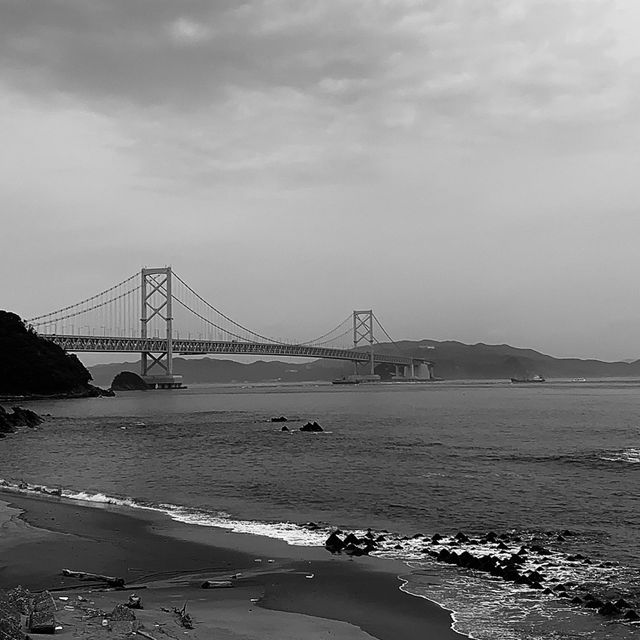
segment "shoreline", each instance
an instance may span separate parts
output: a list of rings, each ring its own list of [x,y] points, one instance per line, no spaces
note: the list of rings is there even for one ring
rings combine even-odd
[[[160,616],[162,600],[168,608],[167,597],[193,602],[197,617],[210,632],[224,610],[231,621],[226,633],[246,634],[230,637],[279,638],[288,624],[308,625],[301,638],[327,637],[327,624],[333,623],[330,634],[334,638],[376,638],[380,640],[420,640],[426,636],[435,640],[453,640],[467,637],[452,630],[452,614],[426,598],[413,596],[401,590],[410,568],[400,562],[376,558],[333,556],[321,548],[292,546],[281,540],[176,522],[162,512],[108,505],[90,505],[68,500],[0,491],[0,533],[0,587],[8,588],[21,584],[33,589],[72,589],[75,594],[89,590],[91,598],[97,598],[87,585],[60,575],[63,568],[125,577],[126,582],[144,586],[143,600],[153,601]],[[263,624],[273,624],[274,635],[251,635],[251,628],[244,628],[258,609]],[[201,590],[202,579],[226,579],[235,575],[233,589]],[[63,611],[66,620],[72,613]]]

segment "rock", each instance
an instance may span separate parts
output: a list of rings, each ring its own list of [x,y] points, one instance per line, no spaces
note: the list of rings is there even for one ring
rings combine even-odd
[[[347,555],[354,556],[358,557],[366,554],[365,550],[354,544],[349,544],[345,546],[344,551]]]
[[[319,530],[321,527],[316,523],[311,521],[302,525],[305,529],[313,531]]]
[[[345,545],[351,544],[358,545],[365,541],[363,540],[362,540],[352,533],[348,533],[344,540]]]
[[[571,600],[571,603],[576,604],[583,604],[583,599],[578,596],[574,596]]]
[[[386,537],[383,535],[379,535],[376,539],[377,542],[382,542],[386,541]]]
[[[126,606],[131,609],[143,609],[142,605],[141,598],[135,594],[131,594],[128,599]]]
[[[337,532],[332,532],[329,536],[325,542],[325,548],[332,553],[339,553],[345,546],[345,542],[335,533]]]
[[[599,609],[604,606],[605,603],[601,600],[597,598],[594,597],[588,598],[585,597],[584,602],[584,606],[588,608]]]
[[[289,432],[289,428],[285,425],[286,426],[282,426],[281,429],[282,432]]]
[[[434,543],[437,543],[444,537],[438,533],[436,533],[431,537],[431,541]]]
[[[502,541],[501,540],[497,546],[498,549],[503,550],[507,550],[510,548]]]
[[[437,559],[440,561],[448,562],[449,561],[449,557],[451,553],[448,549],[444,548],[438,553]]]
[[[273,423],[286,422],[289,420],[284,416],[280,416],[278,417],[271,417],[270,421]]]
[[[128,371],[124,371],[117,374],[113,379],[110,388],[113,391],[149,390],[149,386],[145,382],[138,374]]]
[[[631,608],[631,604],[627,602],[624,598],[621,598],[615,602],[615,605],[620,609],[627,609]]]
[[[5,434],[15,433],[17,427],[27,427],[32,428],[44,422],[44,419],[34,412],[30,410],[19,407],[12,407],[11,413],[7,412],[4,408],[0,406],[0,433]]]
[[[542,576],[539,572],[535,571],[532,571],[527,574],[529,579],[532,581],[536,582],[540,582],[544,580],[544,576]]]
[[[605,602],[598,610],[598,614],[605,616],[612,616],[617,615],[621,613],[621,611],[614,603],[610,602]]]
[[[624,618],[627,620],[631,621],[635,621],[640,620],[640,616],[635,610],[631,609],[624,614]]]
[[[497,534],[494,532],[492,531],[488,533],[483,537],[488,541],[491,542],[495,542],[497,538]]]
[[[308,422],[300,428],[300,431],[307,432],[321,432],[324,430],[323,429],[318,423],[314,421],[315,422]]]
[[[459,531],[454,537],[455,540],[461,543],[468,543],[470,540],[470,538],[462,532]]]
[[[551,555],[552,552],[548,549],[544,547],[541,545],[535,544],[530,547],[531,551],[539,554],[540,555]]]
[[[570,536],[574,536],[577,535],[573,532],[567,529],[566,529],[561,532],[562,537],[563,536],[566,537]]]

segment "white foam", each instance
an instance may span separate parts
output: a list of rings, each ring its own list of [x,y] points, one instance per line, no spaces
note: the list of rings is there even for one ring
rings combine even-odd
[[[615,452],[611,452],[606,455],[601,456],[602,460],[617,462],[624,462],[630,464],[640,464],[640,448],[628,448]]]

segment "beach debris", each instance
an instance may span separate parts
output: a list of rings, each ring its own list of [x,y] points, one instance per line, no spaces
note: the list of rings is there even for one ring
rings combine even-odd
[[[201,585],[202,590],[203,589],[230,588],[234,587],[233,581],[229,580],[205,580]]]
[[[120,621],[130,622],[136,620],[136,615],[127,604],[117,604],[112,611],[108,616],[109,620],[113,622],[122,622]]]
[[[80,580],[89,580],[101,582],[104,582],[108,585],[115,588],[122,588],[125,584],[125,580],[122,578],[87,572],[70,570],[68,569],[63,569],[62,575],[79,579]]]
[[[143,608],[141,600],[141,598],[134,593],[129,596],[128,601],[126,605],[129,609],[141,609]]]
[[[21,627],[21,615],[28,615],[30,610],[30,604],[32,596],[28,589],[20,586],[7,591],[0,591],[0,637],[4,640],[23,640],[25,636]]]
[[[288,421],[287,417],[283,416],[278,416],[280,417],[273,417],[269,420],[273,423],[283,422],[287,422]]]
[[[55,633],[55,629],[57,625],[55,618],[56,606],[53,598],[47,590],[34,596],[30,608],[31,609],[28,621],[28,628],[31,633],[39,633],[50,634]]]
[[[192,619],[190,615],[186,610],[187,606],[187,602],[186,601],[182,608],[183,609],[174,608],[174,612],[179,618],[180,623],[184,628],[189,629],[193,629],[193,623]]]
[[[305,578],[309,579],[313,579],[314,578],[314,574],[312,573],[310,574],[305,575]]]
[[[324,431],[322,427],[315,421],[311,422],[307,422],[305,425],[301,426],[299,430],[303,432],[320,432]]]

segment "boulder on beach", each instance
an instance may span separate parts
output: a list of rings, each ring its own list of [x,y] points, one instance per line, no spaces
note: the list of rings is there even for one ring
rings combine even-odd
[[[149,386],[145,382],[138,374],[128,371],[122,371],[114,377],[110,387],[112,391],[148,390]]]
[[[345,546],[345,542],[338,536],[336,532],[332,532],[329,536],[325,542],[325,548],[332,553],[339,553]]]
[[[286,422],[288,421],[287,417],[283,416],[278,416],[280,417],[271,417],[270,421],[274,423],[282,422]]]
[[[322,432],[323,428],[315,421],[313,422],[308,422],[300,428],[300,431],[307,432]]]

